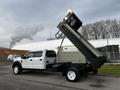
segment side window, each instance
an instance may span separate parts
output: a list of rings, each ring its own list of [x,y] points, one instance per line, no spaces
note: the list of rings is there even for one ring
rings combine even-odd
[[[43,52],[44,51],[37,51],[39,52],[34,52],[33,58],[34,57],[41,57]]]
[[[29,53],[25,56],[26,58],[33,57],[34,54],[32,53],[33,52]]]

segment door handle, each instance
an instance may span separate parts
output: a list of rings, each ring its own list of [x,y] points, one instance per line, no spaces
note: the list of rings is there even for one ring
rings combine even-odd
[[[39,60],[42,61],[42,59]]]
[[[49,63],[49,61],[46,61],[46,63]]]
[[[32,59],[29,60],[32,61]]]

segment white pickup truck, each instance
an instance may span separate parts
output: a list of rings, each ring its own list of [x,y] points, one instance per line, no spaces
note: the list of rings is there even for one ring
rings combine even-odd
[[[47,65],[55,63],[56,57],[56,53],[54,51],[50,50],[41,50],[39,51],[33,51],[28,53],[21,57],[16,58],[14,59],[13,70],[14,74],[18,74],[22,72],[22,70],[27,69],[38,69],[45,70],[47,67]]]

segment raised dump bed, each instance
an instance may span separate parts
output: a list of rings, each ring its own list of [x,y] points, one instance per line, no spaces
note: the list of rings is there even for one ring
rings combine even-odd
[[[76,47],[86,58],[88,63],[90,63],[90,64],[92,68],[96,68],[96,69],[98,68],[105,63],[106,59],[102,54],[87,41],[77,30],[82,26],[82,23],[79,19],[74,13],[75,12],[70,11],[65,17],[58,25],[59,26],[57,26],[62,33],[64,33],[64,34]]]

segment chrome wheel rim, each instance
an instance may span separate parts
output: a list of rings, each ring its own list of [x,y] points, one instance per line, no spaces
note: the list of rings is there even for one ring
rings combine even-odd
[[[17,74],[19,70],[18,71],[18,67],[14,67],[14,73]]]
[[[69,80],[75,80],[76,76],[76,73],[75,72],[71,70],[72,71],[68,71],[67,76]]]

